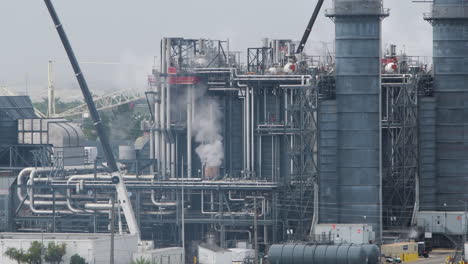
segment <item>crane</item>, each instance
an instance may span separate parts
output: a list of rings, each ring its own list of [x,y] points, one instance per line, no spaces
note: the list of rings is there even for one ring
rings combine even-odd
[[[315,8],[311,18],[308,24],[300,42],[297,49],[296,54],[302,53],[306,44],[312,29],[314,25],[322,6],[324,2],[324,0],[318,0],[317,4]]]
[[[86,81],[67,36],[63,26],[56,12],[51,0],[44,0],[50,15],[69,59],[72,67],[89,110],[90,115],[93,121],[98,137],[101,142],[105,158],[110,169],[112,181],[115,185],[119,203],[122,209],[129,228],[130,234],[135,235],[140,243],[141,241],[140,231],[130,199],[128,194],[127,189],[120,171],[118,167],[114,156],[112,152],[110,144],[94,102]]]

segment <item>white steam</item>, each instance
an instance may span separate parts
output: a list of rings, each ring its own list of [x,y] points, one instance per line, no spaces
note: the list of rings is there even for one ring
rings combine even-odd
[[[213,99],[209,97],[203,97],[196,103],[192,128],[195,140],[199,144],[196,151],[202,163],[207,167],[217,167],[221,166],[224,156],[224,152],[222,140],[223,140],[221,133],[221,121],[222,115],[219,104]]]

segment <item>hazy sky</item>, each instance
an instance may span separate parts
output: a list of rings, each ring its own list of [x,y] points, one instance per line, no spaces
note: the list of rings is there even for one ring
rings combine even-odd
[[[101,95],[105,91],[133,88],[145,88],[147,75],[151,70],[154,56],[158,56],[160,39],[165,36],[193,38],[230,39],[231,49],[245,52],[247,47],[259,46],[262,37],[277,38],[300,39],[317,0],[172,0],[168,1],[156,0],[55,0],[54,4],[67,32],[78,59],[84,62],[98,62],[98,64],[83,64],[82,68],[92,90]],[[0,11],[0,85],[4,85],[18,93],[28,93],[35,98],[46,96],[47,78],[47,62],[51,59],[55,61],[54,66],[57,92],[59,96],[69,99],[81,98],[78,88],[64,51],[43,1],[37,0],[3,1]],[[429,9],[429,5],[413,3],[409,0],[385,0],[385,6],[391,9],[391,16],[385,19],[383,25],[383,44],[396,43],[410,55],[431,56],[432,50],[431,40],[432,34],[430,25],[422,19],[422,13]],[[320,51],[321,41],[332,42],[334,33],[333,22],[321,14],[312,33],[306,50],[316,53]],[[329,8],[332,0],[326,0],[325,8]],[[104,64],[110,62],[119,64]]]

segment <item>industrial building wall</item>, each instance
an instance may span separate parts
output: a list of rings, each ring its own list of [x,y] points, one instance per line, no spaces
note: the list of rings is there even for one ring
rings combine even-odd
[[[437,206],[436,195],[437,181],[436,183],[435,141],[435,128],[436,102],[434,97],[422,97],[419,101],[418,109],[419,141],[419,178],[420,210],[425,211],[429,211],[436,210]]]
[[[432,17],[433,32],[434,88],[436,103],[436,160],[437,180],[436,184],[437,206],[438,210],[463,210],[464,205],[458,200],[468,200],[468,193],[466,189],[468,182],[467,170],[468,166],[468,37],[468,0],[438,0],[434,1]]]
[[[380,200],[381,165],[380,156],[380,81],[381,18],[377,16],[350,16],[339,16],[335,17],[336,29],[336,101],[337,106],[338,154],[337,164],[338,176],[338,189],[339,223],[371,223],[376,231],[380,230],[380,221],[381,217]]]
[[[335,100],[325,100],[320,103],[319,110],[319,116],[318,120],[320,129],[318,143],[320,151],[319,152],[319,168],[320,172],[319,179],[319,218],[320,223],[338,223],[338,195],[337,158],[337,108]]]
[[[230,92],[225,94],[224,101],[224,133],[225,159],[224,161],[226,173],[231,177],[240,177],[240,172],[243,168],[243,153],[242,140],[243,122],[242,109],[243,111],[242,100],[238,99],[237,93]]]

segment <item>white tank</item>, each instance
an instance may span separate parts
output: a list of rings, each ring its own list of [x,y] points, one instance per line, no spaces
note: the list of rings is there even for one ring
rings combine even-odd
[[[296,64],[292,63],[288,63],[284,66],[283,71],[286,73],[290,73],[295,71],[296,69]]]
[[[384,69],[385,73],[391,74],[396,73],[397,73],[398,69],[398,65],[396,63],[392,62],[387,64],[386,64]]]

